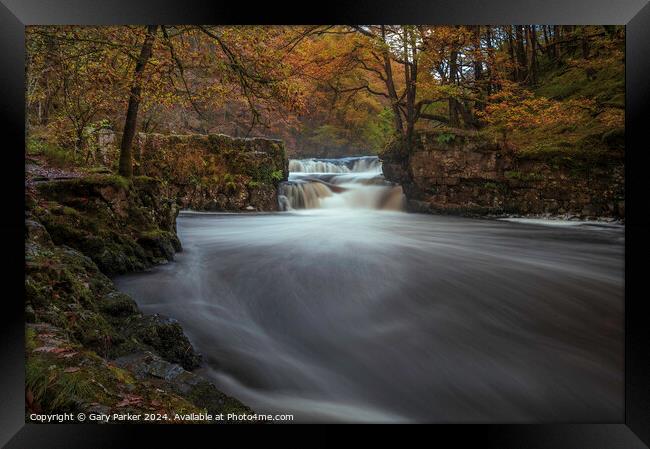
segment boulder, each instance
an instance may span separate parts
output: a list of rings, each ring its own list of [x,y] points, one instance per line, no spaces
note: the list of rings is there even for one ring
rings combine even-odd
[[[200,365],[201,359],[200,354],[196,353],[193,347],[184,333],[182,328],[178,322],[172,318],[157,314],[149,316],[145,316],[129,324],[125,334],[129,337],[132,337],[152,347],[161,357],[170,362],[179,364],[188,370],[192,370]]]
[[[222,413],[226,415],[230,413],[240,414],[245,413],[249,414],[253,411],[237,400],[222,393],[213,384],[202,377],[185,370],[180,365],[168,362],[155,354],[150,352],[141,352],[118,358],[112,362],[117,366],[123,368],[134,374],[137,379],[144,381],[157,381],[157,385],[162,385],[166,389],[190,401],[196,406],[206,409],[208,413],[215,415]]]

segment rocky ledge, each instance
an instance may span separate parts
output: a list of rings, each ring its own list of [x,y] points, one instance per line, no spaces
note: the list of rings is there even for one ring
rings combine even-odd
[[[135,169],[136,173],[166,180],[161,189],[167,196],[175,199],[181,208],[208,211],[228,211],[237,212],[278,210],[277,192],[278,184],[288,178],[288,162],[283,141],[265,138],[238,138],[220,134],[192,134],[180,135],[172,134],[140,133],[134,143]],[[100,152],[109,161],[116,158],[119,134],[103,133],[100,142]]]
[[[221,392],[210,382],[191,372],[201,364],[201,356],[195,351],[176,320],[158,315],[144,316],[133,299],[117,290],[108,275],[140,270],[173,259],[175,251],[182,250],[174,228],[178,207],[162,195],[160,182],[150,178],[136,178],[130,181],[110,175],[35,183],[27,189],[25,230],[26,348],[26,414],[61,412],[159,414],[173,420],[175,414],[227,413],[252,413],[248,407]]]
[[[606,218],[623,219],[625,215],[624,190],[624,168],[621,144],[616,142],[607,154],[600,154],[590,149],[566,149],[536,154],[525,154],[502,146],[475,133],[458,130],[443,130],[417,134],[411,150],[407,155],[397,143],[382,155],[384,173],[387,179],[402,184],[410,211],[478,216],[494,215],[499,216],[517,215],[522,216],[564,216],[585,219]]]

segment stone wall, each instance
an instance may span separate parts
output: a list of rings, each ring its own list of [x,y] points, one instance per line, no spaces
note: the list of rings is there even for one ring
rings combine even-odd
[[[278,209],[277,188],[280,182],[288,178],[288,162],[283,141],[263,138],[235,138],[221,134],[199,135],[169,135],[140,133],[134,141],[135,174],[147,176],[164,180],[164,194],[176,198],[181,208],[212,211],[272,211]],[[119,137],[114,139],[104,137],[104,142],[119,142]]]
[[[469,133],[454,135],[446,133],[419,134],[409,155],[401,154],[398,148],[393,148],[383,155],[385,177],[402,185],[408,200],[408,208],[414,211],[476,215],[499,214],[544,215],[566,215],[586,218],[605,217],[624,218],[624,166],[622,160],[586,161],[575,158],[569,161],[561,158],[525,156]]]

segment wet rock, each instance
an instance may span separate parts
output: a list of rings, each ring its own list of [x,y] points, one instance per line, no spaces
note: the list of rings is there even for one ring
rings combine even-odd
[[[99,308],[101,312],[114,317],[125,317],[135,315],[139,313],[139,310],[135,301],[125,294],[117,291],[112,291],[102,298],[99,304]]]
[[[26,411],[30,413],[36,411],[44,413],[68,412],[103,413],[147,413],[156,412],[172,414],[176,412],[199,413],[203,409],[176,393],[166,383],[154,383],[140,378],[129,370],[117,366],[68,338],[68,334],[59,327],[45,323],[26,325],[26,346],[25,350],[26,362]]]
[[[40,183],[25,224],[25,317],[27,324],[26,347],[28,410],[50,413],[59,411],[114,412],[201,412],[206,406],[197,406],[194,401],[208,404],[216,410],[248,411],[239,402],[226,397],[211,384],[194,378],[186,370],[199,366],[200,358],[176,321],[159,315],[143,316],[135,303],[128,295],[118,292],[107,275],[137,270],[171,259],[181,248],[175,232],[175,222],[178,208],[160,194],[160,182],[150,179],[136,180],[131,184],[113,176],[100,177]],[[143,352],[152,353],[156,362],[147,371],[148,380],[159,376],[160,384],[139,380],[133,373],[110,364],[107,360]],[[173,387],[164,378],[181,379],[179,372],[190,379]],[[182,391],[190,400],[174,392]]]
[[[278,204],[277,200],[278,192],[276,187],[272,185],[263,185],[261,186],[253,187],[249,186],[249,200],[251,207],[259,211],[271,211],[278,210]]]
[[[160,385],[188,400],[199,407],[204,408],[211,414],[228,413],[253,413],[250,409],[235,399],[228,396],[221,392],[210,382],[204,378],[186,370],[177,364],[171,363],[150,352],[142,352],[119,358],[113,361],[114,364],[131,372],[140,380],[160,380]]]
[[[193,347],[184,333],[182,328],[178,322],[172,318],[157,314],[146,316],[139,320],[131,324],[132,328],[127,333],[150,346],[167,361],[180,364],[184,369],[191,370],[199,366],[201,361],[201,356],[195,352]]]
[[[144,352],[127,355],[114,360],[113,363],[118,366],[128,369],[131,372],[139,379],[146,379],[149,377],[153,377],[170,381],[176,379],[181,373],[186,372],[180,365],[168,362],[151,352]]]
[[[49,234],[44,226],[38,222],[33,220],[25,220],[25,226],[26,240],[32,241],[40,244],[48,246],[52,244],[52,242]]]
[[[137,239],[137,243],[148,253],[150,254],[154,262],[163,261],[168,261],[173,260],[175,253],[181,249],[180,241],[178,239],[175,235],[165,231],[155,231],[144,233]]]
[[[581,212],[583,216],[588,217],[593,217],[597,215],[597,213],[596,208],[592,205],[586,205],[582,208]]]

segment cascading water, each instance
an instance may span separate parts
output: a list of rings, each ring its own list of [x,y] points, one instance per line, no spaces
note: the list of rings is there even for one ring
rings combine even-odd
[[[377,156],[366,156],[335,159],[313,159],[293,160],[289,161],[289,180],[280,187],[279,203],[282,210],[325,208],[359,208],[370,209],[403,210],[404,195],[401,187],[385,180],[383,176],[381,162]]]

